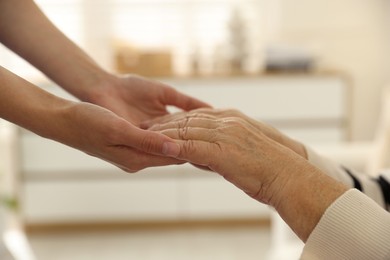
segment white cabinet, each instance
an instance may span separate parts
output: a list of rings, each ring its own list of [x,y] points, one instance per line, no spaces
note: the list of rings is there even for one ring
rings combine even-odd
[[[246,114],[256,119],[268,122],[292,136],[304,141],[342,141],[348,138],[349,100],[350,87],[341,76],[322,75],[324,76],[269,76],[258,78],[207,79],[199,80],[168,80],[168,82],[184,92],[208,102],[218,108],[237,108]]]
[[[126,174],[107,163],[60,144],[39,137],[26,131],[21,131],[22,176],[22,204],[25,221],[30,224],[40,224],[78,222],[147,221],[250,218],[268,217],[269,212],[267,207],[249,198],[245,194],[216,174],[201,171],[189,165],[162,167],[146,169],[136,174]],[[255,118],[269,122],[295,137],[308,142],[338,142],[346,139],[348,134],[348,99],[349,87],[340,76],[267,76],[263,77],[222,79],[173,79],[163,80],[184,92],[208,102],[218,108],[236,108]],[[51,86],[48,90],[62,96],[69,97],[64,92]]]

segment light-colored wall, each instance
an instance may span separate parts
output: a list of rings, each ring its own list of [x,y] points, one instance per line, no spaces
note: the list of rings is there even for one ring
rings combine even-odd
[[[320,59],[319,66],[327,70],[337,70],[345,72],[351,77],[353,84],[352,107],[352,140],[368,140],[373,137],[379,116],[381,89],[387,84],[390,73],[388,73],[389,63],[387,58],[390,51],[390,45],[388,39],[390,24],[388,16],[390,9],[390,0],[258,0],[259,6],[256,10],[259,16],[276,15],[278,19],[271,19],[270,22],[277,23],[277,32],[275,37],[275,31],[268,32],[264,26],[259,25],[259,43],[266,38],[271,38],[282,42],[306,46],[313,49],[318,55]],[[103,12],[108,12],[102,4],[109,0],[99,0],[99,4],[92,0],[74,1],[84,3],[83,8],[74,5],[70,2],[59,7],[47,0],[39,0],[43,8],[60,28],[75,40],[80,39],[79,43],[96,59],[107,67],[111,67],[110,54],[110,34],[106,19],[100,19],[96,14]],[[31,67],[25,66],[16,58],[8,58],[8,53],[0,47],[0,53],[3,62],[6,61],[6,67],[23,76],[36,75],[35,69],[32,73],[25,72]],[[92,2],[95,8],[91,12],[86,11]],[[91,37],[83,37],[83,32],[89,33]],[[281,14],[275,13],[275,9],[281,9]],[[80,18],[82,13],[86,13],[85,19]],[[59,10],[63,10],[57,15],[53,15]]]
[[[390,24],[386,17],[390,10],[389,1],[383,0],[280,0],[282,4],[282,18],[279,39],[284,42],[303,45],[314,50],[320,58],[319,67],[325,69],[345,71],[351,77],[353,84],[352,107],[352,140],[370,140],[374,135],[380,110],[380,101],[381,90],[387,83],[390,75],[387,58],[390,47],[387,37]]]
[[[350,77],[353,88],[351,100],[351,140],[369,140],[374,137],[380,111],[380,97],[383,87],[388,84],[390,75],[388,58],[390,51],[390,42],[388,38],[390,30],[390,19],[386,17],[390,12],[390,0],[263,0],[258,7],[267,8],[279,9],[280,13],[271,12],[276,19],[269,20],[279,33],[264,31],[264,26],[258,29],[264,33],[264,37],[279,40],[280,42],[306,46],[314,51],[319,58],[318,68],[325,70],[334,70],[344,72]],[[259,16],[270,15],[260,8],[258,12]],[[96,47],[103,47],[101,43]],[[92,0],[83,0],[87,3]],[[95,22],[92,26],[96,26]]]

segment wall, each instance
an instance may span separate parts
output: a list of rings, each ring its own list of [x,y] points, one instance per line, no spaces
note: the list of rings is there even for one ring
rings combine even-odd
[[[352,140],[367,140],[373,137],[380,110],[380,98],[381,90],[387,83],[389,78],[387,57],[389,48],[387,31],[390,25],[386,17],[390,8],[387,0],[280,0],[282,4],[282,19],[280,27],[280,41],[303,45],[314,50],[318,55],[320,59],[319,67],[326,69],[335,69],[347,72],[351,78],[354,86],[352,98]]]
[[[264,39],[276,39],[281,42],[307,46],[315,51],[320,59],[319,66],[324,69],[338,70],[346,72],[351,78],[354,86],[352,98],[352,140],[368,140],[373,137],[380,110],[380,99],[381,89],[387,84],[388,78],[387,68],[389,68],[387,60],[389,49],[387,34],[390,23],[386,17],[390,9],[388,0],[262,0],[252,1],[248,3],[259,3],[254,13],[259,13],[259,20],[270,18],[270,13],[275,14],[277,19],[270,19],[275,25],[268,27],[261,24],[255,26],[259,31],[254,40],[262,46]],[[95,58],[106,67],[112,67],[111,54],[109,46],[111,42],[110,28],[106,18],[99,14],[103,11],[107,13],[107,4],[113,0],[86,0],[58,1],[41,0],[37,1],[53,21],[69,36],[88,51]],[[12,56],[0,46],[0,57],[3,65],[14,72],[30,79],[36,77],[37,72],[20,59]],[[270,11],[276,9],[281,9],[281,14]],[[226,0],[226,4],[232,2],[236,0]],[[223,1],[213,1],[220,5]],[[89,33],[88,37],[84,36],[85,31]],[[125,22],[125,26],[129,27],[129,23]],[[93,2],[94,8],[89,8]],[[82,14],[86,15],[83,21]],[[256,23],[252,18],[251,22]],[[92,51],[96,49],[101,51]]]
[[[347,74],[353,85],[353,90],[351,100],[352,109],[351,128],[351,139],[356,141],[373,139],[380,111],[380,97],[382,89],[387,83],[389,78],[388,73],[389,64],[387,60],[389,49],[388,30],[390,23],[386,15],[390,9],[388,0],[257,0],[258,7],[254,13],[259,14],[256,19],[249,15],[248,20],[259,25],[252,28],[254,40],[259,43],[267,39],[271,40],[276,39],[281,42],[306,46],[314,51],[319,58],[319,69],[341,71]],[[262,17],[272,22],[272,26],[267,28],[260,24]],[[89,44],[87,49],[95,49],[102,46],[103,41],[99,37],[99,45]],[[209,9],[217,19],[217,14],[210,4]],[[219,8],[224,5],[228,6],[229,0],[222,3],[218,2]],[[84,0],[86,4],[90,4],[93,0]],[[91,26],[96,26],[96,21],[101,21],[99,17]],[[133,8],[129,8],[125,10],[129,14]],[[214,34],[222,29],[211,30]],[[270,11],[275,9],[279,9],[280,13]],[[90,53],[96,58],[101,61],[94,53]],[[90,28],[89,33],[94,32],[93,28]],[[94,35],[89,35],[91,39],[95,39]],[[248,1],[252,7],[254,2]],[[109,40],[104,43],[109,46]],[[203,28],[204,33],[208,30]],[[101,50],[109,48],[98,48]],[[185,67],[182,63],[180,67]]]

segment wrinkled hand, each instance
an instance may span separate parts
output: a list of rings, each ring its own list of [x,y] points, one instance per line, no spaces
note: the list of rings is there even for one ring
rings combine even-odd
[[[162,122],[150,128],[178,140],[180,147],[180,152],[177,158],[208,168],[220,174],[226,179],[255,199],[274,207],[280,215],[292,229],[305,242],[329,206],[349,188],[325,174],[308,162],[304,156],[299,153],[299,149],[294,151],[295,146],[290,147],[280,144],[287,141],[278,131],[253,120],[236,111],[219,111],[199,110],[195,112],[176,115],[174,121]]]
[[[197,165],[207,167],[220,174],[226,179],[244,191],[250,196],[266,204],[276,203],[277,195],[283,187],[288,178],[291,167],[304,167],[307,161],[296,153],[267,136],[268,135],[276,139],[280,138],[279,133],[265,125],[259,124],[236,111],[212,110],[202,109],[188,113],[182,113],[169,117],[174,121],[169,121],[167,117],[158,124],[152,126],[151,130],[158,131],[174,139],[179,140],[180,152],[177,158],[181,160],[185,160]]]
[[[218,109],[202,108],[187,112],[181,112],[168,115],[143,122],[140,126],[146,129],[153,126],[157,124],[165,124],[169,123],[172,127],[173,126],[177,125],[177,121],[183,120],[185,117],[188,121],[192,118],[220,119],[225,118],[225,119],[234,118],[243,120],[265,135],[269,138],[280,144],[289,148],[298,154],[307,159],[307,155],[305,147],[303,144],[285,135],[275,128],[269,125],[253,119],[247,116],[241,112],[237,110],[233,109]]]
[[[129,75],[122,77],[113,76],[110,81],[93,94],[90,101],[95,104],[102,106],[110,110],[134,124],[134,125],[139,126],[141,122],[163,116],[168,115],[167,106],[174,106],[186,111],[204,107],[210,107],[209,105],[201,101],[183,94],[168,86],[159,82],[150,80],[134,75]]]
[[[129,122],[110,111],[101,107],[92,104],[81,102],[73,102],[63,107],[60,112],[53,115],[52,123],[49,129],[40,132],[46,133],[44,136],[68,145],[109,162],[119,167],[127,172],[135,172],[146,167],[181,163],[179,160],[164,156],[176,156],[179,152],[179,147],[173,140],[166,136],[155,132],[143,130],[136,127]]]

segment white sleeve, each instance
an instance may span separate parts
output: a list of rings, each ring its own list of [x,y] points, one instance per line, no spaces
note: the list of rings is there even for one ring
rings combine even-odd
[[[379,178],[377,179],[371,177],[365,174],[356,172],[352,169],[348,169],[334,162],[329,159],[319,155],[309,147],[306,147],[309,162],[321,170],[326,174],[331,177],[341,182],[347,186],[351,188],[356,188],[358,189],[378,203],[381,207],[386,208],[385,198],[388,193],[390,196],[390,192],[388,189],[384,189],[379,183]]]
[[[340,165],[329,159],[320,155],[314,151],[314,150],[307,146],[304,148],[306,148],[308,159],[309,162],[318,168],[329,176],[341,182],[349,187],[353,188],[354,186],[353,180],[350,177]]]
[[[335,260],[341,259],[370,260],[390,259],[390,214],[371,199],[356,189],[351,189],[338,198],[326,211],[309,237],[305,245],[301,258],[303,260],[326,260],[330,259]]]

